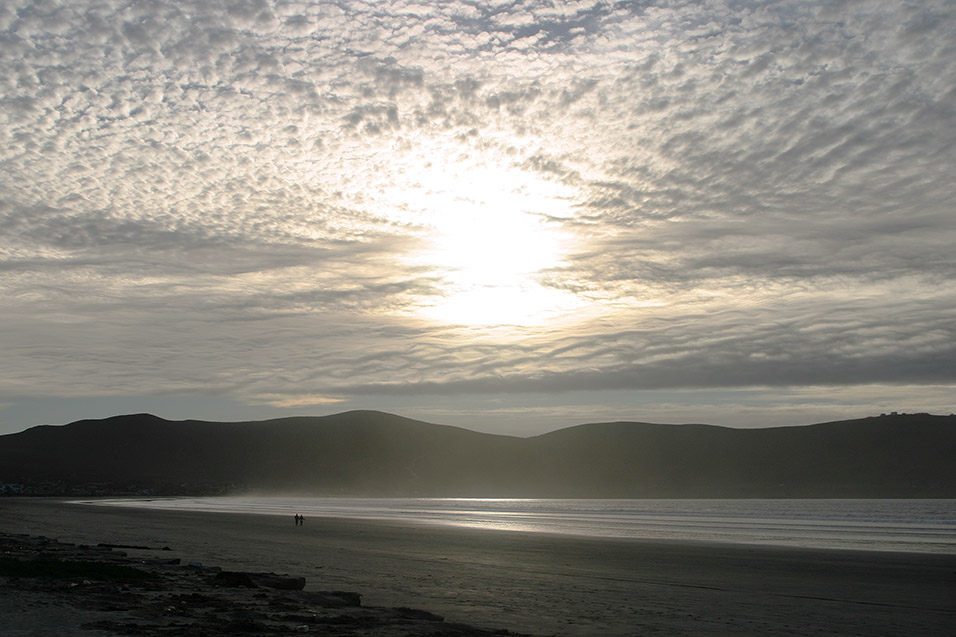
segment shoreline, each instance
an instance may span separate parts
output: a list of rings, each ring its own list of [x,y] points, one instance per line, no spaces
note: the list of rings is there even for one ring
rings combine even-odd
[[[1,499],[0,531],[43,535],[71,542],[168,545],[184,560],[218,565],[227,570],[286,573],[307,578],[305,590],[355,590],[369,606],[416,608],[445,617],[451,623],[538,635],[582,636],[595,634],[621,636],[660,632],[678,635],[762,634],[781,635],[878,633],[884,635],[936,635],[945,633],[956,620],[956,555],[786,548],[769,546],[646,540],[597,539],[338,518],[308,518],[300,528],[282,517],[256,514],[212,513],[71,504],[62,500]]]
[[[566,537],[747,546],[956,555],[956,499],[928,499],[920,502],[940,503],[949,514],[936,522],[912,529],[905,518],[887,517],[878,526],[871,517],[881,515],[880,511],[850,507],[850,518],[807,517],[805,525],[793,523],[794,518],[788,513],[776,519],[771,511],[751,527],[740,525],[733,516],[754,514],[746,509],[751,500],[721,500],[717,502],[733,502],[735,509],[711,510],[713,500],[680,500],[679,516],[666,506],[658,510],[651,504],[650,519],[633,518],[634,526],[623,524],[602,525],[597,516],[585,524],[563,521],[559,514],[542,525],[534,518],[540,515],[550,518],[551,511],[534,509],[484,510],[477,516],[467,507],[463,509],[445,504],[470,498],[409,498],[267,497],[254,495],[226,497],[137,497],[71,498],[67,501],[83,504],[166,510],[284,516],[299,512],[318,518],[429,527],[449,527],[500,532],[533,533],[544,536]],[[708,509],[709,523],[686,522],[687,502]],[[810,502],[859,504],[870,500],[847,499],[810,500]],[[917,518],[938,515],[937,511],[910,511]],[[585,511],[592,500],[570,499],[582,503]],[[910,500],[881,500],[877,503],[898,503]],[[755,501],[778,503],[791,501],[759,499]],[[863,526],[853,527],[854,520],[862,520]],[[833,511],[823,510],[820,515],[832,515]],[[649,502],[625,499],[621,502]],[[393,509],[394,501],[404,503]],[[412,505],[412,514],[403,509]]]

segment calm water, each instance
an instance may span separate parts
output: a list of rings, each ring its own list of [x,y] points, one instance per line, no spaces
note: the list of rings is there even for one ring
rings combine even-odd
[[[497,530],[552,533],[604,537],[710,541],[791,546],[941,553],[956,553],[956,500],[641,500],[394,498],[213,497],[165,499],[124,499],[94,503],[169,509],[289,515],[299,513],[309,517],[335,517],[458,526]]]

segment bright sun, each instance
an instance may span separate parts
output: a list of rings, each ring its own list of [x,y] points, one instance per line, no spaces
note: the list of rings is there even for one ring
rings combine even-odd
[[[539,278],[541,272],[561,265],[563,256],[569,249],[569,239],[555,219],[571,217],[572,189],[521,170],[451,161],[440,166],[428,165],[417,171],[412,187],[404,192],[409,205],[421,213],[419,220],[429,231],[425,248],[410,257],[412,263],[436,270],[445,281],[445,295],[435,303],[434,298],[420,308],[420,314],[434,320],[463,325],[537,325],[573,310],[582,305],[572,293],[540,285]]]

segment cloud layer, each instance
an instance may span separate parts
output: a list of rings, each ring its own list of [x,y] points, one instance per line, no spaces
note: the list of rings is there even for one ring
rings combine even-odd
[[[876,3],[784,2],[335,2],[13,2],[0,11],[0,209],[0,398],[206,394],[288,406],[378,396],[716,388],[891,385],[952,387],[956,380],[956,224],[956,9],[951,2]],[[485,309],[539,299],[549,312],[490,313],[486,319],[431,311],[472,295]]]

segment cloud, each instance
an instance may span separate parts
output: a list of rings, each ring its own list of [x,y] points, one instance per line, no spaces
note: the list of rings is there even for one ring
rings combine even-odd
[[[0,130],[0,334],[12,345],[0,365],[0,399],[54,392],[61,396],[208,391],[290,405],[305,397],[772,386],[953,383],[953,258],[956,148],[956,9],[948,2],[889,5],[791,2],[724,6],[695,3],[316,3],[254,0],[232,3],[7,3],[0,12]],[[502,328],[434,320],[421,313],[454,295],[457,264],[425,260],[438,231],[459,216],[499,213],[508,205],[563,237],[562,252],[521,282],[573,298],[576,311],[559,322]],[[500,243],[486,246],[488,262],[502,261]]]
[[[859,300],[854,303],[834,302],[828,307],[802,311],[791,306],[784,315],[775,308],[725,311],[710,321],[659,318],[641,329],[622,329],[562,340],[559,347],[545,347],[530,340],[527,344],[498,347],[491,357],[479,350],[457,352],[469,360],[473,376],[463,376],[460,361],[447,360],[443,381],[409,384],[399,375],[394,381],[353,387],[338,387],[335,391],[342,394],[423,394],[561,392],[610,389],[645,390],[676,388],[831,386],[864,385],[909,381],[936,384],[956,383],[956,351],[952,321],[937,313],[932,301],[918,308],[899,306],[890,309],[882,302]]]
[[[309,407],[328,405],[334,405],[343,402],[343,399],[330,397],[305,395],[301,396],[292,396],[281,394],[273,395],[260,395],[253,398],[260,404],[265,404],[276,407],[286,408]]]

